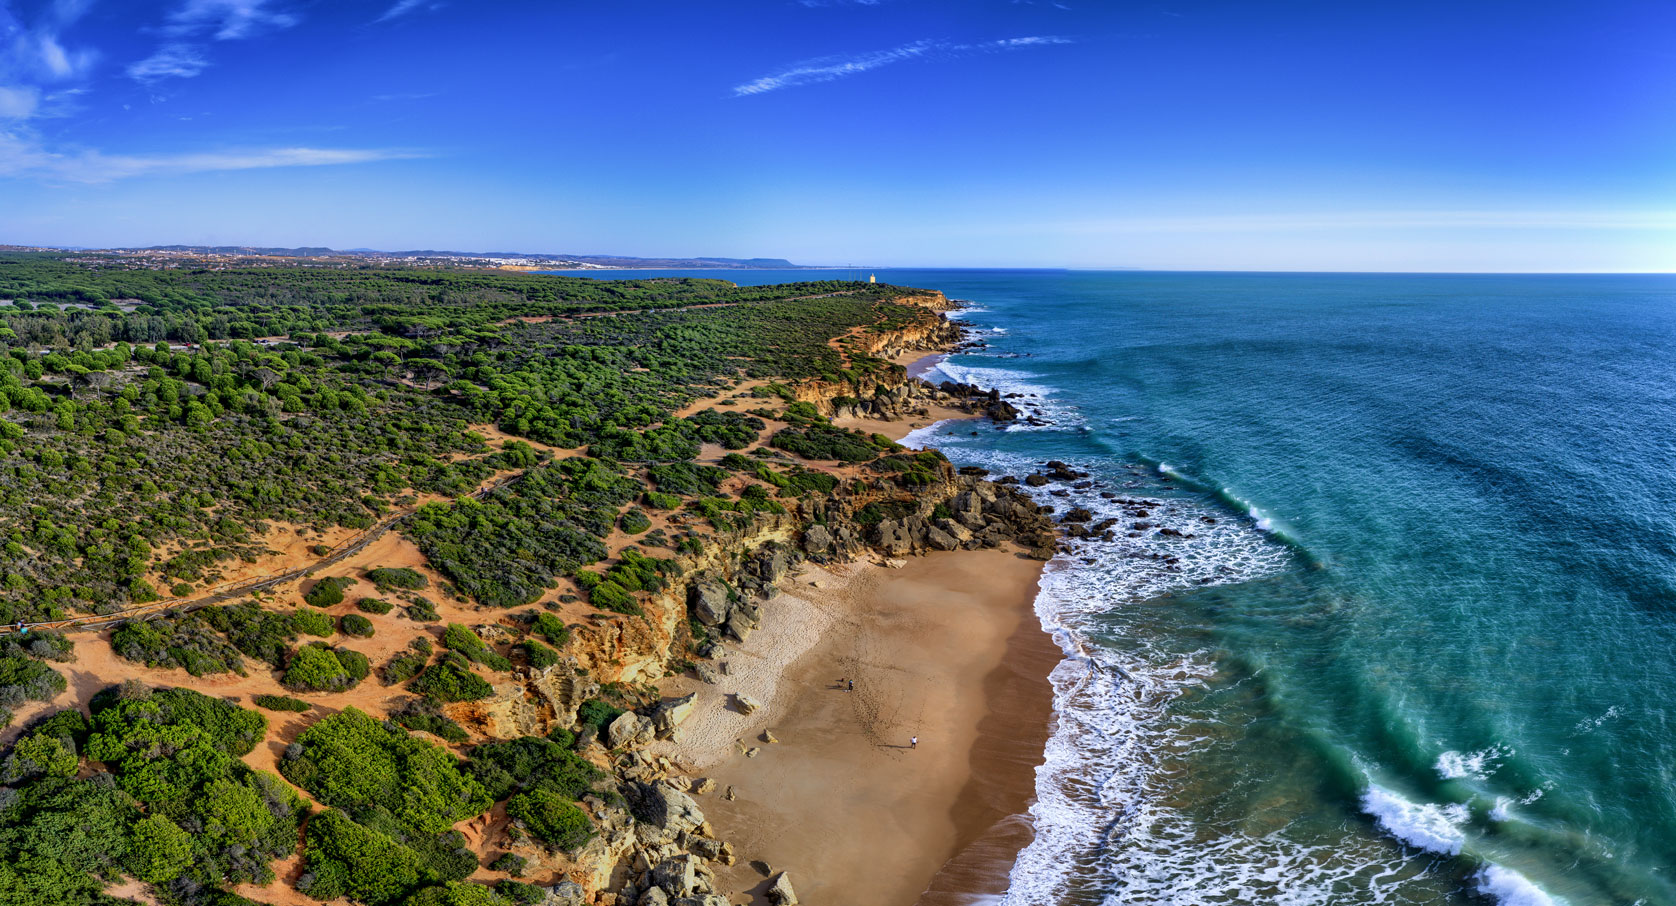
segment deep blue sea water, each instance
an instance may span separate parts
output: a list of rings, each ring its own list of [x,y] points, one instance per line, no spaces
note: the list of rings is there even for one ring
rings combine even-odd
[[[940,289],[973,305],[960,315],[987,344],[940,365],[944,375],[1002,389],[1051,425],[1004,429],[957,422],[914,435],[958,461],[1021,474],[1055,458],[1091,472],[1099,486],[1042,502],[1120,518],[1116,542],[1082,544],[1050,565],[1036,609],[1069,655],[1053,674],[1059,716],[1038,777],[1037,838],[1014,866],[1008,904],[1676,904],[1676,278],[1655,276],[1293,275],[881,270],[880,281]],[[755,283],[808,278],[811,272],[747,272],[719,275]]]

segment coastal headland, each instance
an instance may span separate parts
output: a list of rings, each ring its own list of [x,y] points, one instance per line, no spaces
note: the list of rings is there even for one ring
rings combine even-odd
[[[1048,513],[1013,485],[896,443],[911,430],[951,417],[1009,421],[1020,414],[993,390],[908,376],[908,365],[963,341],[940,292],[834,281],[748,289],[713,280],[598,281],[472,272],[143,272],[98,288],[115,271],[38,255],[0,260],[7,341],[38,356],[11,356],[3,463],[67,515],[13,541],[34,564],[6,577],[7,669],[4,779],[27,806],[2,814],[15,865],[50,856],[52,797],[120,795],[77,808],[113,856],[37,880],[45,898],[64,903],[281,904],[635,906],[816,902],[937,903],[1002,890],[1051,714],[1046,674],[1058,656],[1031,613],[1037,577],[1057,545]],[[237,788],[258,791],[257,822],[242,840],[216,818]],[[115,529],[91,513],[137,513],[122,573],[101,559]],[[351,283],[389,301],[342,307],[319,289]],[[84,468],[113,478],[74,484],[77,437],[100,437]],[[198,750],[217,752],[211,777],[166,767]],[[159,750],[141,744],[152,725],[197,741]],[[159,492],[190,505],[145,517]],[[147,347],[129,338],[160,327],[166,335]],[[154,760],[173,780],[142,782]],[[157,467],[128,478],[122,459]]]

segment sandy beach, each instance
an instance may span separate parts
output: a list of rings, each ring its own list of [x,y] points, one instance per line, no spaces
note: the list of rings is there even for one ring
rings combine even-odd
[[[716,687],[685,680],[665,686],[665,694],[697,688],[701,707],[667,751],[697,777],[713,778],[717,788],[699,799],[721,838],[732,842],[743,861],[719,879],[723,889],[762,903],[766,880],[759,863],[790,873],[804,902],[891,904],[946,902],[949,894],[999,893],[1015,849],[1029,838],[1015,817],[1027,807],[1049,722],[1051,696],[1045,677],[1059,653],[1039,630],[1031,606],[1042,565],[1005,550],[935,553],[894,569],[868,562],[806,571],[764,607],[764,629],[727,656],[728,672]],[[766,706],[746,716],[736,706],[737,693],[760,700]],[[937,893],[920,900],[935,878]]]

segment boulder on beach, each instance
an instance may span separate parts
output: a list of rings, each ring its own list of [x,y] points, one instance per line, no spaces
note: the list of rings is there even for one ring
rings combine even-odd
[[[771,903],[775,906],[795,906],[799,902],[790,882],[788,873],[782,872],[768,890],[767,895]]]
[[[714,626],[727,622],[732,610],[732,605],[728,589],[723,583],[713,580],[704,580],[693,584],[689,591],[689,607],[694,618],[705,625]]]
[[[763,703],[756,699],[746,694],[736,693],[734,697],[736,704],[741,712],[748,715],[753,713],[763,707]]]

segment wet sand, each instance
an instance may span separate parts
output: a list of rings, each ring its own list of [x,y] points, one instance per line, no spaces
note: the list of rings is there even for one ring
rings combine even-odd
[[[716,687],[702,687],[700,708],[677,747],[690,772],[716,780],[716,791],[699,799],[721,838],[733,842],[742,862],[718,878],[722,890],[746,902],[765,903],[766,879],[754,862],[789,872],[804,903],[872,903],[880,906],[961,902],[971,895],[1000,892],[1016,849],[1028,840],[1028,825],[1017,817],[1029,803],[1051,713],[1051,693],[1045,677],[1059,654],[1039,628],[1031,607],[1042,565],[1007,551],[944,552],[909,560],[900,570],[866,563],[809,571],[788,584],[788,594],[764,606],[764,631],[729,656],[730,673]],[[765,698],[766,707],[746,716],[732,707],[734,689]],[[773,655],[804,650],[789,667]],[[856,680],[853,694],[838,684],[839,678]],[[730,785],[737,791],[734,802],[721,797]],[[764,741],[766,729],[780,742]]]

